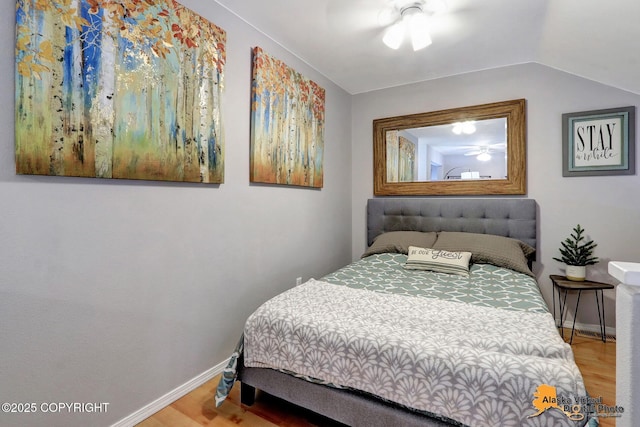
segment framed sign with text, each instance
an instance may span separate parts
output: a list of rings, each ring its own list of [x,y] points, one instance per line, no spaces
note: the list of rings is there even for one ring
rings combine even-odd
[[[625,107],[563,114],[563,176],[567,177],[580,176],[612,175],[635,175],[635,106]]]

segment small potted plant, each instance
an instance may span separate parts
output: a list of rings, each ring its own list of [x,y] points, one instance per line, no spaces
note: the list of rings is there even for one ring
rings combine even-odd
[[[567,279],[577,281],[584,281],[586,277],[586,266],[595,264],[600,260],[592,254],[597,244],[590,240],[583,242],[585,238],[583,235],[585,230],[579,224],[573,228],[573,233],[561,243],[559,250],[561,257],[553,257],[554,260],[565,263],[566,267],[565,274]]]

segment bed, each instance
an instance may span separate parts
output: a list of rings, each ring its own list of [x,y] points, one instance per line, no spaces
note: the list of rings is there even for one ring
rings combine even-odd
[[[375,198],[367,202],[367,250],[361,259],[318,280],[313,279],[266,302],[248,318],[244,333],[221,380],[216,399],[220,405],[236,379],[241,382],[241,403],[252,405],[256,388],[348,425],[361,426],[529,425],[533,426],[594,425],[598,422],[585,411],[567,404],[587,394],[570,348],[560,337],[530,268],[535,256],[537,229],[537,205],[532,199],[427,199]]]

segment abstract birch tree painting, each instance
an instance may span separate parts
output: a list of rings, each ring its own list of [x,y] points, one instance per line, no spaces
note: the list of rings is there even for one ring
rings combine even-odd
[[[16,173],[29,174],[218,183],[224,182],[224,146],[220,99],[223,93],[226,37],[225,31],[173,0],[18,0],[16,6]]]
[[[253,51],[253,73],[252,88],[250,177],[251,182],[269,183],[320,188],[323,186],[323,167],[325,104],[325,90],[312,81],[307,79],[281,61],[268,55],[257,46]]]

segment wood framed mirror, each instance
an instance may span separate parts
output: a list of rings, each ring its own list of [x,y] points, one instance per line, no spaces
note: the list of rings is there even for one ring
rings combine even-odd
[[[507,101],[373,120],[374,158],[374,196],[400,195],[526,195],[526,103],[524,99]]]

